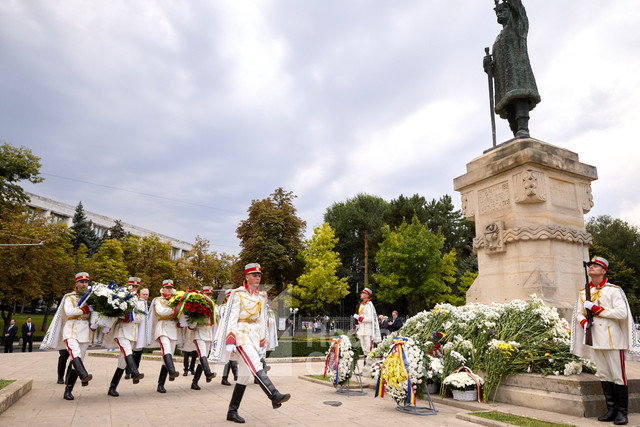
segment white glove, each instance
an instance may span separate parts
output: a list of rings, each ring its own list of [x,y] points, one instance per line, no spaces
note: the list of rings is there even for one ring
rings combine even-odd
[[[226,347],[226,351],[232,353],[236,352],[236,346],[232,344],[227,344]]]
[[[359,314],[354,314],[353,317],[354,319],[358,320],[360,316]]]
[[[585,322],[584,327],[584,332],[586,336],[588,325],[588,324],[589,323]]]
[[[97,325],[93,323],[90,324],[90,329],[94,331],[97,329]]]
[[[594,305],[591,301],[585,301],[584,304],[584,308],[590,310],[591,310]]]
[[[89,312],[93,312],[94,310],[93,306],[90,306],[89,304],[88,309],[89,307]]]
[[[266,354],[267,352],[265,347],[261,347],[259,350],[259,355],[260,359],[266,358]]]
[[[178,325],[179,328],[183,328],[187,326],[188,325],[183,324],[179,322]]]
[[[108,334],[110,330],[110,328],[108,327],[103,327],[102,331],[103,331],[104,334]]]

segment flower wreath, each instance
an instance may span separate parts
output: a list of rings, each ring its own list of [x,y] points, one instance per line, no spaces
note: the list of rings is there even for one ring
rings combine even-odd
[[[398,405],[408,404],[411,405],[416,405],[416,396],[420,397],[424,391],[424,379],[425,373],[424,352],[420,347],[412,338],[396,337],[393,341],[392,346],[385,357],[381,366],[376,387],[375,397],[384,397],[385,391],[389,392]]]
[[[331,345],[326,354],[324,376],[326,378],[328,372],[330,375],[331,382],[336,386],[345,384],[353,374],[354,362],[354,353],[350,338],[345,335],[333,337]]]

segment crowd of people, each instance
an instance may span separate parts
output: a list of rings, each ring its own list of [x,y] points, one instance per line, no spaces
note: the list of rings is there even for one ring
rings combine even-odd
[[[166,393],[166,380],[173,381],[179,376],[172,357],[177,346],[185,356],[185,374],[193,373],[191,389],[201,390],[199,382],[203,375],[208,384],[217,375],[210,364],[225,364],[221,384],[231,386],[228,378],[231,371],[236,382],[227,413],[227,420],[244,424],[244,420],[238,413],[246,386],[251,378],[262,388],[275,409],[290,399],[290,394],[280,393],[267,375],[266,352],[274,349],[277,344],[276,321],[269,313],[266,294],[259,289],[262,273],[261,265],[254,263],[245,266],[245,279],[242,286],[232,290],[227,290],[225,303],[215,308],[212,315],[204,323],[189,323],[182,317],[176,318],[174,309],[169,303],[175,292],[173,281],[169,279],[163,281],[159,296],[149,303],[149,289],[141,289],[141,278],[131,277],[128,281],[128,289],[135,299],[135,310],[117,320],[112,328],[103,328],[105,346],[120,348],[118,362],[107,390],[108,396],[119,397],[117,387],[126,371],[125,379],[132,379],[133,384],[138,384],[146,376],[139,370],[143,348],[160,348],[162,353],[162,366],[158,377],[157,392]],[[73,390],[78,378],[85,387],[94,378],[85,367],[86,352],[98,327],[92,322],[91,313],[94,309],[88,302],[90,278],[88,273],[81,272],[75,275],[75,290],[64,296],[41,345],[41,349],[58,349],[58,383],[65,384],[63,399],[74,400]],[[213,288],[205,286],[199,293],[210,301],[213,308]],[[193,357],[192,365],[188,364],[186,354]]]

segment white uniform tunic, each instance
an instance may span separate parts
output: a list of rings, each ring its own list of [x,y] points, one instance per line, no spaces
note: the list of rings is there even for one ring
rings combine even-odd
[[[592,310],[593,318],[591,329],[593,346],[589,347],[584,344],[584,325],[586,321],[586,309],[584,309],[585,295],[584,289],[581,290],[574,311],[574,318],[572,324],[572,352],[582,357],[596,361],[597,371],[596,375],[603,381],[608,381],[627,386],[627,378],[625,370],[625,350],[638,350],[629,343],[634,342],[637,332],[633,326],[632,317],[624,291],[618,286],[608,283],[606,279],[596,286],[591,284],[591,300],[594,305]]]
[[[85,306],[79,308],[78,303],[81,297],[74,292],[64,295],[63,302],[63,309],[66,316],[66,321],[63,328],[62,337],[65,343],[70,356],[73,359],[77,357],[84,358],[86,351],[91,340],[91,331],[89,327],[89,317],[90,319],[89,307]]]
[[[237,384],[247,384],[252,376],[263,368],[260,358],[266,352],[267,314],[267,300],[266,295],[258,290],[251,292],[246,285],[234,290],[231,294],[217,330],[214,346],[210,359],[214,361],[227,360],[228,356],[224,345],[231,344],[235,345],[240,360]]]
[[[133,321],[129,322],[124,319],[118,319],[114,328],[114,334],[115,340],[120,349],[120,355],[118,361],[118,367],[122,369],[126,367],[125,357],[132,354],[133,348],[138,340],[139,330],[140,324],[144,317],[143,313],[137,314],[134,311]],[[136,297],[135,308],[139,310],[145,311],[146,307],[146,303],[142,300]]]
[[[371,301],[368,300],[361,303],[358,308],[359,322],[356,334],[360,341],[363,352],[366,357],[369,353],[372,350],[374,342],[380,342],[381,338],[378,320],[376,311]]]
[[[178,334],[177,321],[172,318],[174,311],[174,309],[167,304],[169,300],[161,296],[154,299],[152,303],[151,311],[153,327],[153,339],[160,343],[163,356],[167,354],[173,355],[178,338]]]

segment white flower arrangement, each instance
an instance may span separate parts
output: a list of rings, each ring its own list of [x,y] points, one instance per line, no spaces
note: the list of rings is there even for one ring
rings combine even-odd
[[[91,317],[92,329],[98,326],[102,326],[108,330],[113,324],[117,318],[127,315],[135,309],[136,296],[123,287],[119,287],[115,282],[111,282],[107,285],[98,282],[92,286],[90,291],[91,293],[88,299],[88,303],[93,306],[94,310]]]
[[[325,378],[328,372],[329,373],[331,382],[336,386],[345,384],[349,380],[353,373],[354,365],[354,352],[349,337],[345,335],[342,335],[334,338],[331,345],[326,354],[325,365]]]
[[[411,402],[415,402],[415,396],[420,397],[423,393],[427,378],[427,370],[425,366],[425,353],[417,343],[411,338],[396,337],[394,345],[383,360],[379,372],[376,396],[383,396],[387,391],[398,405],[404,405]],[[409,389],[410,385],[412,389],[410,397]]]
[[[484,379],[481,377],[471,372],[466,371],[464,372],[456,372],[449,375],[443,380],[443,385],[448,386],[453,389],[461,391],[473,390],[480,386],[484,385]]]

